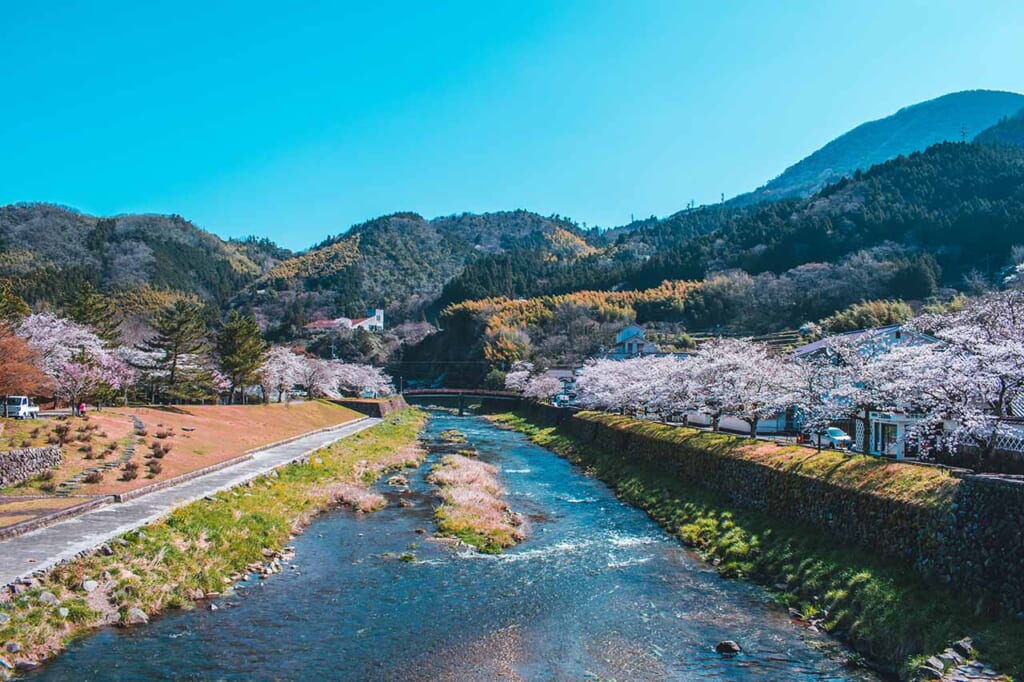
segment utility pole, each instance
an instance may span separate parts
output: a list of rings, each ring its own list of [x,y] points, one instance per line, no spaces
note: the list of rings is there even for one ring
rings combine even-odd
[[[967,130],[965,126],[961,126],[961,142],[966,145],[966,142]]]

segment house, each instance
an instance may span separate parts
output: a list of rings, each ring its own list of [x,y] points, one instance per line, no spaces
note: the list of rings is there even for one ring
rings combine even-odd
[[[342,317],[326,320],[317,320],[302,327],[306,333],[313,335],[334,332],[343,330],[362,329],[369,331],[382,331],[384,327],[384,310],[375,308],[367,317],[355,318]]]
[[[793,350],[793,355],[798,358],[806,358],[828,353],[829,345],[837,339],[845,340],[862,344],[865,352],[872,353],[881,352],[902,345],[916,345],[939,342],[936,338],[898,324],[885,327],[858,330],[837,334],[799,347]]]
[[[658,352],[658,348],[654,343],[646,341],[644,328],[636,324],[630,324],[618,333],[615,338],[615,344],[606,357],[618,360],[654,354]]]
[[[914,453],[907,451],[906,438],[913,425],[922,418],[918,415],[901,411],[887,412],[867,410],[850,424],[841,424],[842,428],[850,430],[855,449],[864,450],[866,441],[866,453],[878,456],[889,456],[901,459]],[[935,337],[898,325],[852,331],[819,340],[795,349],[792,354],[800,359],[828,355],[831,343],[838,338],[852,343],[864,357],[886,352],[897,346],[913,346],[940,342]],[[868,436],[865,441],[865,428]]]

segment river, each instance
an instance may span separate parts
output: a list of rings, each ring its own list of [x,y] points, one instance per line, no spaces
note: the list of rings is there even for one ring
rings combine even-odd
[[[72,644],[66,652],[30,677],[41,680],[183,680],[550,679],[815,680],[872,679],[869,674],[843,667],[843,650],[827,637],[795,623],[756,586],[723,579],[638,510],[620,502],[607,487],[516,433],[497,429],[481,418],[440,415],[430,419],[427,437],[453,427],[465,433],[483,459],[499,467],[511,507],[528,518],[528,540],[498,556],[451,550],[431,540],[433,497],[424,476],[432,461],[410,476],[410,492],[398,493],[378,486],[390,499],[386,509],[368,516],[340,510],[321,516],[296,542],[295,565],[266,580],[242,583],[236,595],[201,604],[195,611],[172,612],[143,627],[104,630]],[[715,643],[729,639],[739,642],[744,652],[731,658],[715,653]],[[407,551],[416,554],[415,564],[396,558]],[[399,506],[398,497],[406,497],[414,506]]]

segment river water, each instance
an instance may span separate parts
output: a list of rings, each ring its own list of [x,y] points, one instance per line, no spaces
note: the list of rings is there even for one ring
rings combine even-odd
[[[598,679],[767,680],[873,679],[842,666],[842,650],[826,637],[795,623],[757,587],[721,578],[639,511],[618,501],[608,488],[516,433],[497,429],[480,418],[440,415],[429,421],[427,437],[453,427],[466,434],[483,459],[499,467],[511,507],[528,518],[528,540],[496,557],[448,549],[431,539],[431,487],[422,480],[431,462],[411,475],[409,493],[388,492],[389,507],[369,516],[340,510],[324,515],[296,540],[295,566],[267,580],[242,583],[237,595],[184,612],[172,612],[141,628],[104,630],[78,642],[31,678],[55,680],[331,680],[335,679],[566,680]],[[715,644],[728,638],[740,643],[744,652],[733,658],[714,653]],[[396,559],[404,551],[416,554],[416,564]],[[406,497],[414,506],[399,506],[398,497]]]

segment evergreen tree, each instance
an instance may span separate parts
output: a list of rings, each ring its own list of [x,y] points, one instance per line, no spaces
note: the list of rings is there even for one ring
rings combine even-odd
[[[211,394],[212,376],[203,366],[202,361],[207,350],[207,330],[203,317],[203,308],[197,301],[190,299],[179,299],[175,303],[161,311],[154,321],[155,335],[140,345],[139,349],[145,353],[147,359],[135,366],[150,373],[157,388],[158,399],[195,400],[205,398]]]
[[[243,403],[246,387],[258,382],[260,369],[264,361],[267,350],[255,318],[250,315],[243,315],[233,310],[217,334],[215,342],[215,352],[220,369],[230,383],[230,402],[233,402],[236,391],[241,388]]]
[[[13,292],[8,282],[0,282],[0,320],[9,323],[13,323],[29,315],[30,309],[27,303],[17,294]]]
[[[100,338],[109,343],[118,343],[120,336],[120,322],[113,301],[107,296],[100,292],[89,282],[85,282],[70,298],[65,307],[65,313],[70,319],[91,326]]]

